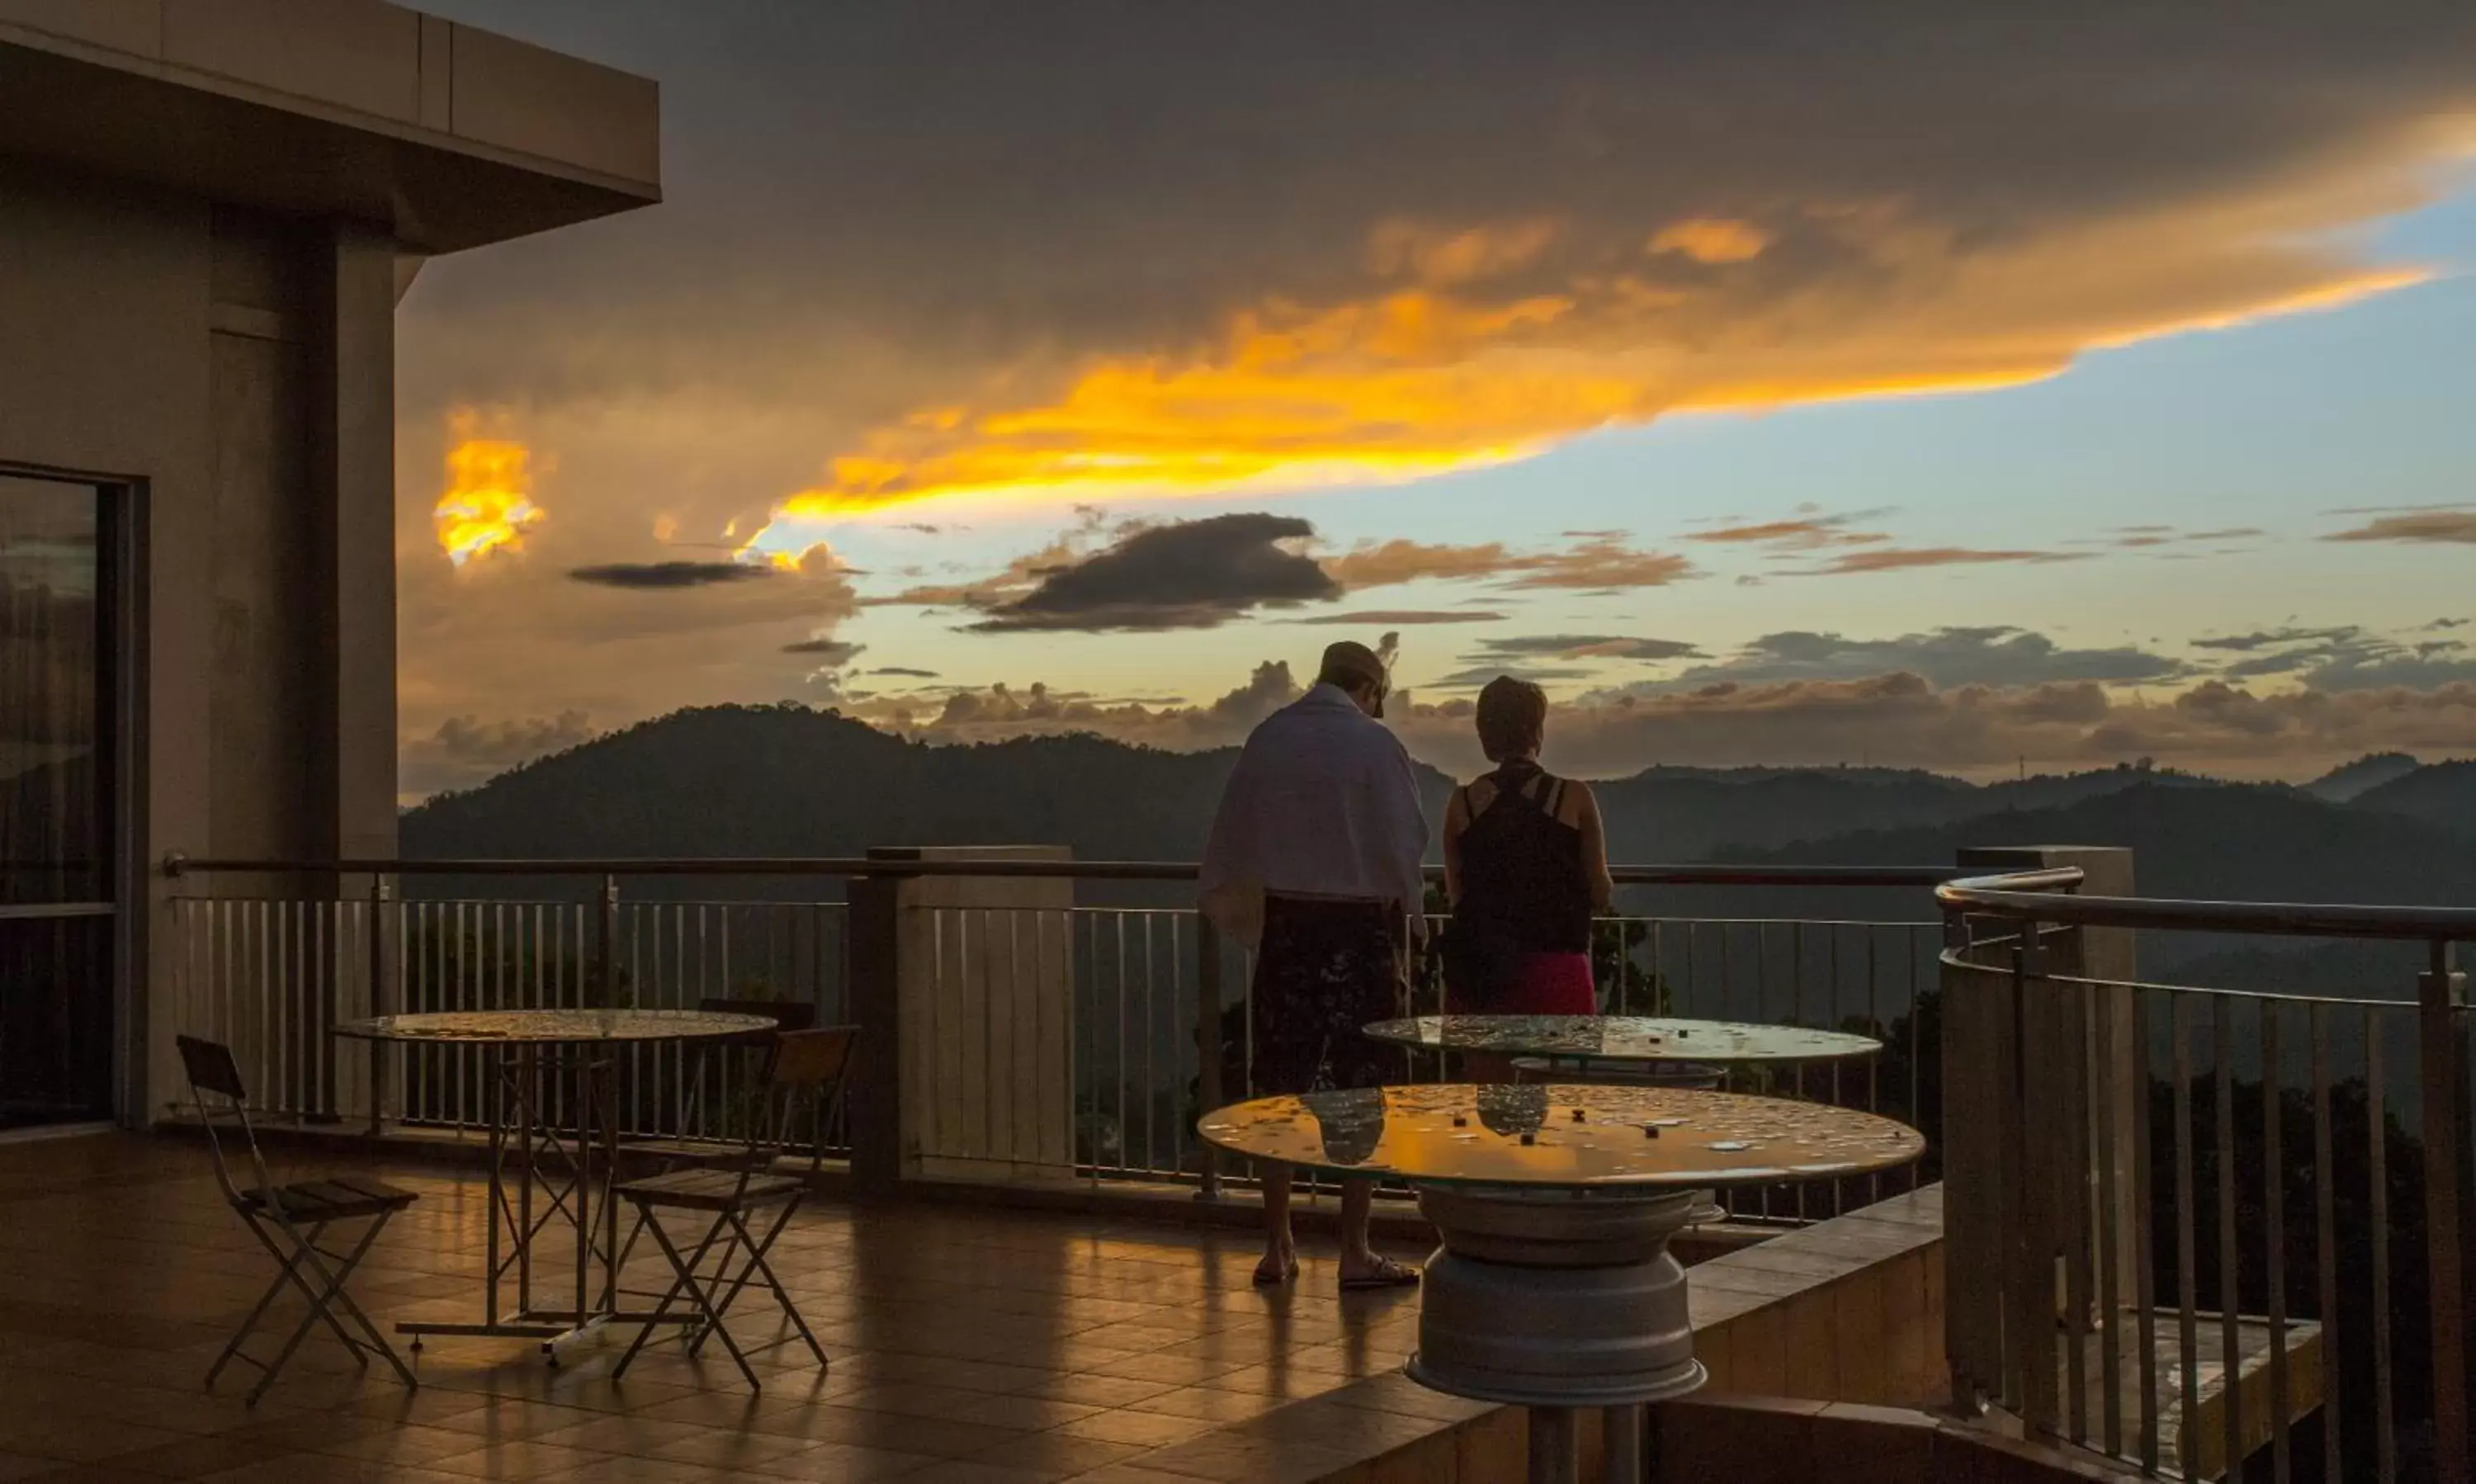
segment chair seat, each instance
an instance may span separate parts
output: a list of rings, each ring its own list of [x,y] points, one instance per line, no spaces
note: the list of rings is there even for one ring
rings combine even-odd
[[[247,1207],[271,1213],[279,1201],[284,1214],[296,1222],[317,1223],[360,1218],[406,1208],[418,1199],[417,1194],[369,1178],[356,1176],[293,1183],[269,1189],[261,1187],[243,1192],[241,1200]]]
[[[619,1198],[644,1204],[713,1211],[730,1210],[734,1204],[751,1205],[790,1198],[805,1190],[805,1182],[792,1176],[757,1175],[749,1177],[743,1191],[738,1173],[724,1170],[687,1169],[621,1183],[615,1189]]]

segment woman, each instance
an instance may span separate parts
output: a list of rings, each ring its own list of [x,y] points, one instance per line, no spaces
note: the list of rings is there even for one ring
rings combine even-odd
[[[1540,686],[1501,676],[1480,691],[1475,724],[1484,754],[1497,770],[1454,791],[1448,806],[1442,838],[1452,920],[1446,946],[1448,1009],[1455,1013],[1589,1015],[1598,1012],[1589,952],[1593,916],[1607,909],[1612,894],[1601,817],[1589,786],[1547,774],[1537,761],[1548,704]]]

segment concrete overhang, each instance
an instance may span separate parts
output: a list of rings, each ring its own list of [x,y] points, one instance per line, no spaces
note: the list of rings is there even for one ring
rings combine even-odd
[[[384,230],[413,252],[449,253],[631,210],[659,201],[658,87],[656,82],[376,0],[0,0],[0,155],[52,162],[275,211],[355,219]]]

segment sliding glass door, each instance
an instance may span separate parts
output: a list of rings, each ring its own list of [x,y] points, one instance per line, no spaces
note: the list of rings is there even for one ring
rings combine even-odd
[[[34,1124],[111,1118],[113,1108],[116,909],[121,872],[115,849],[117,583],[114,536],[117,491],[93,483],[0,472],[0,1131]]]

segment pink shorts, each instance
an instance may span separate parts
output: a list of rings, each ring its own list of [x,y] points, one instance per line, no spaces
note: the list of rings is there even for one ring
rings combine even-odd
[[[1487,1013],[1510,1015],[1597,1015],[1597,1007],[1592,964],[1588,953],[1565,952],[1531,952],[1523,955],[1518,978],[1501,1002],[1488,1006]],[[1448,1013],[1472,1013],[1467,1007],[1448,1003]]]

